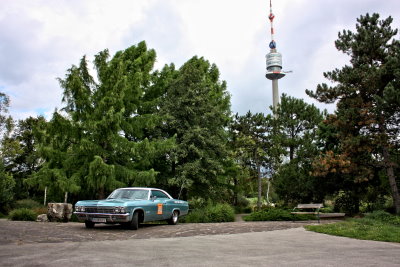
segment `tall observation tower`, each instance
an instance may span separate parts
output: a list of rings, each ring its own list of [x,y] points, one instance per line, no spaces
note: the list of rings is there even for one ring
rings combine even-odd
[[[282,70],[282,54],[278,53],[276,47],[276,43],[274,39],[274,31],[273,24],[274,16],[272,12],[272,0],[270,0],[270,12],[269,17],[271,28],[271,41],[269,44],[270,52],[266,56],[266,70],[267,68],[266,77],[267,79],[272,80],[273,102],[273,108],[275,111],[279,103],[279,97],[278,80],[284,77],[285,73]]]

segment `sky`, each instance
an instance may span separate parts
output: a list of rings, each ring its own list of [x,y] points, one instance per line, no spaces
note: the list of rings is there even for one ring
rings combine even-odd
[[[9,111],[13,119],[24,119],[30,116],[44,115],[49,120],[55,109],[63,108],[62,97],[63,92],[56,78],[63,78],[70,67],[77,64],[85,54],[91,64],[97,53],[107,48],[112,55],[144,40],[149,48],[155,49],[157,55],[156,70],[167,64],[173,63],[178,67],[195,55],[202,57],[217,65],[231,95],[232,112],[242,114],[248,111],[269,113],[272,102],[272,82],[265,78],[265,56],[269,51],[268,45],[270,41],[269,0],[78,0],[0,0],[0,90],[9,96],[11,101]],[[368,13],[379,13],[382,18],[393,16],[392,28],[400,28],[400,1],[393,0],[272,0],[274,18],[275,39],[278,51],[282,54],[284,71],[292,71],[279,81],[279,92],[314,104],[318,107],[333,112],[336,106],[317,103],[305,94],[306,89],[314,90],[319,83],[327,82],[322,73],[348,64],[349,58],[335,49],[334,43],[339,32],[345,29],[354,31],[357,18]]]

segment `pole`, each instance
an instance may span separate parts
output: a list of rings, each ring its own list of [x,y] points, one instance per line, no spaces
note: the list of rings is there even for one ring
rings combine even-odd
[[[279,94],[278,83],[278,79],[274,79],[272,80],[273,94],[273,108],[276,113],[277,109],[277,108],[279,104]]]

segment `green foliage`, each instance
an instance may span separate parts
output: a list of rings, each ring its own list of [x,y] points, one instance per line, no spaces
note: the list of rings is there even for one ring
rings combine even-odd
[[[326,121],[334,130],[339,146],[331,146],[332,151],[328,151],[315,161],[315,172],[320,176],[335,181],[336,190],[350,191],[360,199],[365,198],[370,186],[380,186],[379,170],[384,170],[387,181],[387,187],[391,192],[396,212],[400,215],[400,198],[395,168],[396,164],[395,158],[398,154],[400,126],[400,81],[399,77],[400,65],[400,40],[396,38],[398,30],[391,28],[392,17],[380,20],[378,14],[367,15],[357,18],[356,31],[343,30],[339,35],[335,43],[337,49],[350,56],[350,64],[338,69],[324,73],[325,77],[330,80],[333,86],[325,84],[318,85],[315,92],[307,90],[307,94],[321,102],[328,103],[337,102],[337,110]],[[357,212],[359,200],[355,207]]]
[[[37,217],[37,215],[33,210],[25,208],[19,208],[21,209],[16,209],[11,211],[8,216],[10,220],[17,221],[35,221]]]
[[[183,192],[184,198],[191,198],[199,196],[206,197],[215,200],[224,198],[225,189],[227,185],[224,170],[225,162],[227,158],[227,150],[226,146],[227,138],[226,128],[230,119],[230,97],[227,91],[225,82],[219,79],[219,71],[216,65],[209,62],[203,58],[193,57],[185,63],[177,72],[171,67],[164,68],[165,76],[170,77],[166,81],[166,93],[160,104],[160,113],[165,115],[165,124],[161,125],[162,134],[168,138],[176,137],[176,146],[169,156],[170,164],[166,170],[168,174],[166,178],[170,186],[178,187],[179,192]]]
[[[382,211],[378,211],[366,215],[365,218],[359,219],[349,219],[343,222],[331,224],[307,226],[305,228],[312,231],[328,234],[348,237],[365,240],[371,240],[392,242],[396,242],[400,243],[400,217]]]
[[[211,223],[230,222],[234,221],[234,209],[228,204],[218,204],[212,205],[210,204],[203,208],[192,210],[184,219],[184,222],[189,223]]]
[[[395,216],[387,212],[383,211],[374,211],[374,212],[366,214],[364,218],[368,220],[368,219],[371,220],[379,221],[383,223],[391,224],[400,226],[400,216]]]
[[[12,175],[15,181],[15,198],[20,199],[35,195],[39,190],[33,188],[29,189],[24,183],[24,180],[41,168],[42,160],[38,152],[37,147],[40,143],[43,136],[41,133],[46,124],[44,117],[40,117],[34,118],[30,117],[23,120],[19,120],[14,126],[12,131],[2,142],[2,154],[4,158],[5,169]]]
[[[326,194],[323,181],[315,178],[310,175],[312,168],[311,164],[314,158],[318,153],[318,148],[315,141],[317,134],[318,126],[321,122],[325,114],[313,105],[307,104],[304,100],[291,97],[283,94],[274,121],[275,133],[275,140],[284,151],[284,155],[290,160],[282,165],[274,176],[273,184],[276,192],[285,203],[306,203],[314,201],[319,203]]]
[[[247,216],[242,217],[246,221],[289,221],[310,220],[315,220],[317,216],[313,215],[292,215],[290,210],[288,210],[277,208],[267,208],[269,209],[254,212]]]
[[[271,177],[273,173],[280,161],[279,156],[281,152],[275,143],[273,132],[272,118],[261,113],[252,114],[249,110],[244,116],[235,115],[233,121],[230,126],[230,141],[229,145],[233,151],[232,156],[234,160],[241,170],[237,171],[233,179],[235,198],[235,204],[237,204],[239,194],[247,194],[257,192],[257,206],[261,208],[262,196],[262,177]]]
[[[43,133],[44,138],[39,151],[45,162],[40,170],[29,178],[25,183],[33,187],[47,188],[52,192],[57,192],[61,195],[65,192],[80,193],[81,198],[104,198],[106,194],[117,187],[126,186],[148,186],[154,184],[158,173],[155,169],[157,165],[157,160],[166,158],[168,153],[174,145],[174,136],[166,137],[156,134],[155,129],[162,121],[162,115],[157,113],[160,97],[165,93],[160,88],[157,75],[151,73],[156,57],[154,50],[148,50],[145,41],[118,52],[111,58],[107,49],[95,55],[94,66],[98,79],[93,78],[90,74],[86,57],[82,58],[78,66],[73,65],[67,72],[64,79],[59,79],[60,84],[64,91],[63,101],[65,105],[63,109],[66,115],[60,112],[55,112]]]
[[[337,212],[343,212],[347,214],[357,214],[359,210],[358,207],[359,203],[359,199],[356,193],[355,195],[354,192],[348,191],[349,192],[340,191],[336,197],[334,203],[334,211]]]
[[[0,212],[6,212],[13,200],[14,196],[14,191],[13,191],[15,184],[15,182],[12,176],[5,172],[2,164],[0,161]]]
[[[42,207],[42,205],[38,202],[34,200],[30,199],[24,199],[16,201],[14,205],[12,206],[16,209],[20,209],[24,208],[29,209],[33,209]]]

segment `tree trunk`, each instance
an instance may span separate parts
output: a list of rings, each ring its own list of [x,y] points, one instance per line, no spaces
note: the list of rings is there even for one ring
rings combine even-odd
[[[289,149],[289,158],[291,162],[294,158],[294,146],[290,146]]]
[[[258,195],[257,206],[258,210],[261,210],[261,204],[262,194],[262,190],[261,173],[261,167],[259,163],[256,164],[258,164],[257,168],[258,178]]]
[[[46,206],[47,198],[47,186],[45,187],[44,196],[44,206]]]
[[[390,159],[390,155],[387,147],[385,145],[383,148],[383,155],[384,163],[389,181],[390,186],[393,200],[393,206],[394,204],[396,214],[400,214],[400,198],[399,193],[396,182],[396,179],[393,168],[393,164]]]
[[[238,185],[238,180],[235,176],[233,179],[234,183],[234,206],[238,206],[238,187],[237,189]]]
[[[98,191],[98,198],[100,199],[104,199],[104,187],[100,187]]]
[[[267,183],[267,190],[266,197],[267,205],[269,206],[270,203],[269,198],[270,184],[270,178],[268,178]]]

